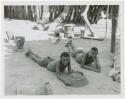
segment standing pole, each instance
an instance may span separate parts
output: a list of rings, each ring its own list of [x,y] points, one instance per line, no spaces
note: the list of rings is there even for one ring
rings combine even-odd
[[[111,41],[111,53],[114,53],[115,51],[115,47],[116,33],[117,24],[118,10],[118,6],[117,5],[113,5],[112,8],[112,28]]]
[[[106,39],[107,31],[108,23],[107,25],[108,18],[109,6],[109,4],[107,8],[106,19],[106,30],[105,37]]]

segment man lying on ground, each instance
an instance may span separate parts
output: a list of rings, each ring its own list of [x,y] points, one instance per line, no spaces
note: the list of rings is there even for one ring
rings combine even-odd
[[[30,58],[35,62],[41,66],[42,66],[46,67],[49,71],[56,72],[56,74],[58,78],[59,79],[63,82],[64,82],[65,85],[70,86],[71,85],[70,82],[66,81],[64,78],[63,73],[64,75],[64,71],[67,67],[68,68],[68,72],[71,72],[70,57],[70,56],[68,52],[64,52],[60,55],[60,59],[56,61],[52,58],[50,57],[42,58],[40,57],[31,50],[29,49],[26,53],[25,55]]]
[[[89,50],[91,51],[85,52],[84,53],[83,49],[80,49],[76,48],[72,42],[72,40],[70,40],[66,45],[66,46],[68,49],[71,55],[76,61],[78,63],[79,63],[82,68],[90,70],[97,72],[101,72],[101,69],[97,55],[98,53],[98,49],[95,47],[93,47]]]

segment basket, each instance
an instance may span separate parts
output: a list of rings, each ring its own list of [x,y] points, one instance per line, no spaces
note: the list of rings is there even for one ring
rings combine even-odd
[[[71,85],[71,86],[78,87],[84,86],[88,84],[88,81],[85,75],[81,72],[76,71],[74,72],[69,73],[71,74],[64,75],[66,76],[65,79],[72,84]]]

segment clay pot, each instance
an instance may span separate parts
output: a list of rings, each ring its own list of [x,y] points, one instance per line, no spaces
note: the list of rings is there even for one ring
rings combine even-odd
[[[23,37],[15,37],[16,48],[19,49],[23,49],[24,44],[25,40],[25,38]]]

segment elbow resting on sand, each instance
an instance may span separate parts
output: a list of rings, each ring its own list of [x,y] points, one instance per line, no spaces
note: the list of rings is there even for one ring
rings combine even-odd
[[[90,70],[96,72],[100,73],[101,72],[101,68],[100,67],[96,68],[85,65],[81,65],[82,68]]]

